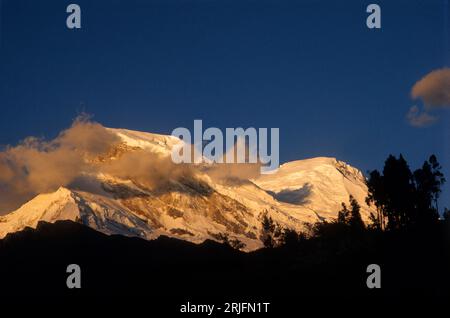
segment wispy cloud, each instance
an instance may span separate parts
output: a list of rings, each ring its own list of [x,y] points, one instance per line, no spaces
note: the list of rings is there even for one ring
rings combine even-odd
[[[424,111],[421,112],[418,106],[414,105],[409,110],[406,116],[407,119],[410,125],[416,127],[425,127],[431,125],[437,121],[438,119],[437,117],[430,114]]]
[[[119,142],[118,137],[112,134],[99,124],[90,121],[86,118],[80,116],[70,128],[64,131],[56,138],[50,141],[30,137],[15,147],[8,147],[0,153],[0,212],[10,210],[39,193],[53,191],[60,186],[64,186],[70,183],[79,175],[93,171],[94,166],[89,164],[89,160],[107,151],[112,144]]]
[[[74,121],[71,127],[63,131],[55,139],[48,141],[30,137],[16,146],[10,146],[0,151],[0,215],[16,209],[36,195],[55,191],[61,186],[83,190],[87,187],[92,188],[97,175],[106,175],[116,178],[131,180],[150,189],[161,187],[173,181],[195,179],[201,174],[217,180],[225,182],[242,180],[254,177],[260,170],[260,164],[211,164],[207,170],[203,167],[189,164],[177,164],[173,163],[170,156],[155,153],[150,149],[143,149],[127,148],[126,144],[115,133],[98,123],[90,121],[88,117],[82,116]]]

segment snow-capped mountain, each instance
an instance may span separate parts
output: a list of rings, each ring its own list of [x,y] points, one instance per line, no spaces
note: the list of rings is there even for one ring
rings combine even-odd
[[[245,250],[253,250],[263,246],[259,238],[262,214],[266,213],[281,226],[298,230],[302,230],[305,224],[336,217],[342,202],[348,203],[349,194],[353,195],[362,207],[362,218],[367,220],[371,210],[365,203],[367,190],[362,173],[355,168],[333,158],[321,157],[284,163],[276,173],[238,182],[216,182],[205,173],[199,173],[193,178],[183,176],[168,180],[163,184],[153,188],[131,178],[123,178],[114,177],[105,172],[89,176],[89,186],[78,186],[61,187],[53,193],[40,194],[15,211],[0,217],[0,238],[11,232],[19,231],[26,227],[35,227],[39,221],[54,222],[58,220],[70,220],[82,223],[106,234],[118,234],[152,239],[161,235],[165,235],[199,243],[207,239],[218,239],[221,234],[227,234],[230,238],[239,240],[246,245]],[[171,148],[181,140],[175,137],[120,129],[108,129],[108,131],[119,137],[121,141],[106,155],[98,159],[99,165],[128,153],[141,149],[163,156],[170,156]]]

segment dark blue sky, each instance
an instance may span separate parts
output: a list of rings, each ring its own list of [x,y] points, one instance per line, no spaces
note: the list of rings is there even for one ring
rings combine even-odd
[[[1,4],[0,55],[1,78],[0,97],[0,144],[13,144],[30,135],[53,137],[62,129],[68,127],[77,114],[84,111],[95,115],[94,119],[107,126],[166,133],[179,126],[192,127],[193,119],[203,119],[205,126],[226,127],[280,127],[281,162],[316,156],[332,156],[348,162],[364,171],[381,167],[387,155],[403,153],[414,169],[431,153],[435,153],[445,167],[445,173],[450,181],[450,145],[449,113],[442,112],[439,122],[428,128],[415,128],[408,125],[405,116],[410,106],[421,103],[410,99],[410,90],[415,82],[432,70],[449,65],[448,8],[444,0],[387,1],[208,1],[204,0],[116,1],[70,0],[46,1],[2,0]],[[375,2],[382,7],[382,30],[369,30],[366,26],[366,5]],[[66,6],[74,2],[82,7],[82,30],[69,30],[66,26]],[[450,187],[446,187],[444,204],[450,207]]]

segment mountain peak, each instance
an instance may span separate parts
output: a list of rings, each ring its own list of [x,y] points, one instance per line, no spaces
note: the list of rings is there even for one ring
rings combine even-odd
[[[131,147],[136,147],[149,150],[158,153],[165,154],[169,154],[174,145],[175,145],[181,141],[180,139],[174,136],[137,131],[133,130],[112,128],[107,128],[107,130],[113,133],[119,137],[122,142]]]
[[[117,234],[153,239],[161,235],[178,238],[196,243],[200,243],[208,239],[218,240],[225,235],[231,239],[240,241],[245,244],[244,250],[253,250],[262,247],[260,239],[262,213],[268,213],[273,220],[283,227],[300,231],[304,229],[305,223],[312,223],[325,219],[335,219],[343,201],[347,204],[350,193],[360,203],[363,219],[367,220],[371,209],[365,203],[367,189],[363,175],[359,170],[335,158],[327,157],[318,157],[283,163],[277,172],[269,175],[262,175],[246,182],[228,183],[211,179],[200,170],[193,175],[151,188],[129,177],[117,178],[106,173],[83,175],[89,186],[77,186],[61,187],[53,192],[38,195],[15,211],[0,218],[0,238],[9,233],[18,231],[26,227],[35,228],[39,221],[53,223],[59,220],[66,220],[78,222],[106,234]],[[161,154],[169,155],[173,146],[180,141],[177,137],[122,129],[106,128],[111,132],[118,136],[124,145],[119,150],[110,154],[115,158],[123,153],[139,149]],[[101,166],[109,163],[108,156],[94,163]],[[159,167],[157,161],[151,170],[158,174],[158,169],[167,169],[166,165]]]

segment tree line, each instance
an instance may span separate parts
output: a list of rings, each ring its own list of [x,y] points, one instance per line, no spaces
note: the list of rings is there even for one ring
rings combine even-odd
[[[354,197],[349,196],[349,207],[344,202],[334,221],[323,221],[306,225],[306,232],[298,233],[290,229],[286,229],[275,223],[267,213],[262,213],[262,222],[260,238],[266,248],[288,245],[312,237],[330,236],[338,233],[342,236],[349,235],[354,237],[368,231],[399,231],[409,229],[431,228],[441,221],[448,222],[450,215],[449,209],[445,208],[441,219],[439,212],[438,200],[442,191],[442,187],[446,181],[440,164],[435,155],[431,155],[420,168],[412,171],[404,157],[400,154],[398,158],[392,155],[387,157],[382,171],[374,170],[370,171],[366,180],[368,191],[366,202],[369,206],[374,206],[376,212],[370,214],[370,223],[366,226],[360,214],[361,207]]]

